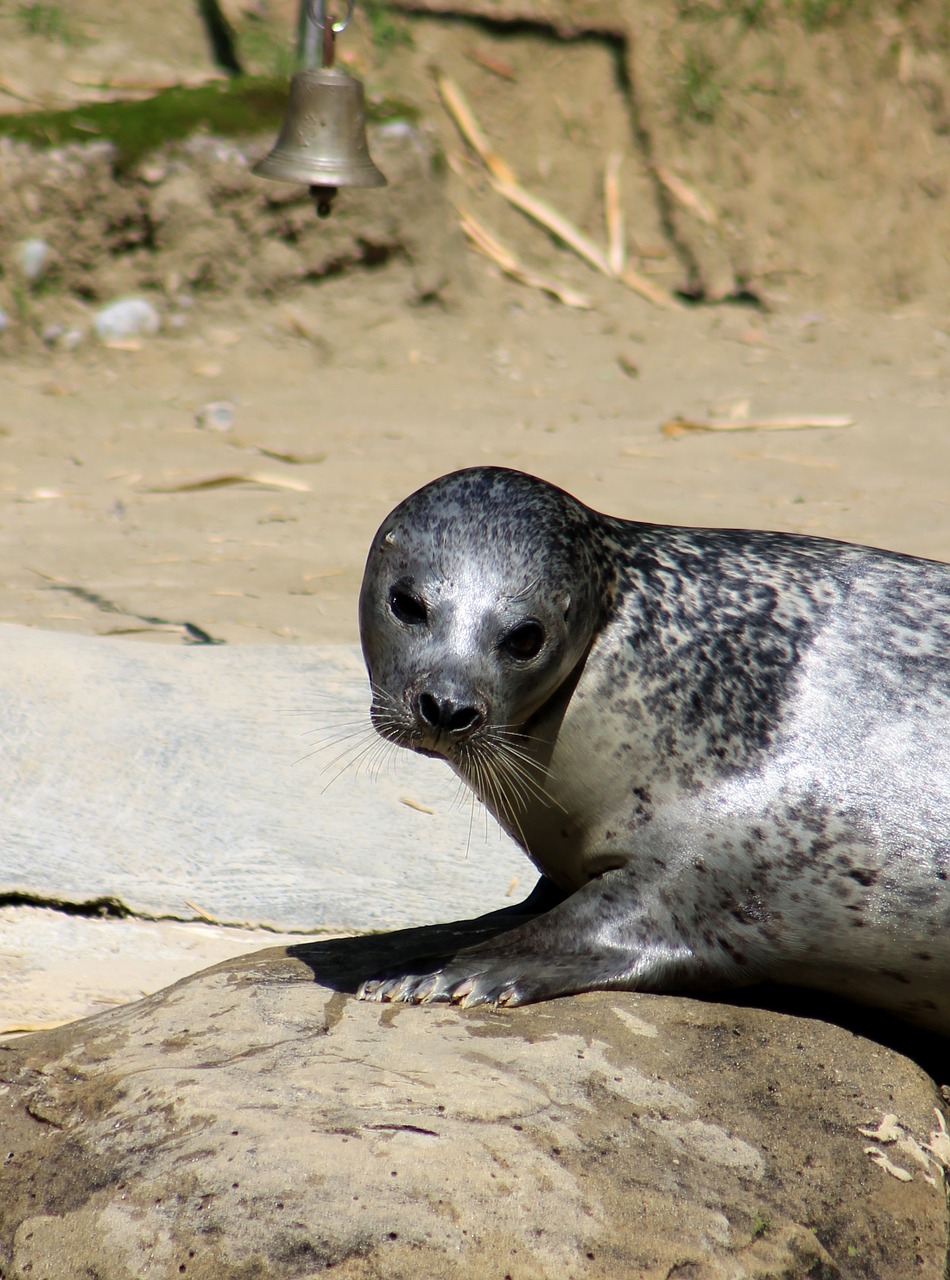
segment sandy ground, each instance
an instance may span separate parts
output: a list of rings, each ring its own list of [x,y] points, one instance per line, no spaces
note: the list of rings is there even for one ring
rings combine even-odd
[[[356,642],[356,600],[366,548],[379,521],[398,500],[426,480],[457,467],[489,461],[529,470],[566,487],[596,508],[646,521],[765,527],[841,537],[950,561],[950,334],[926,314],[761,313],[734,306],[665,313],[606,282],[590,281],[598,305],[590,312],[569,311],[543,296],[496,277],[488,263],[472,258],[466,300],[455,310],[407,306],[406,268],[398,264],[302,289],[280,303],[201,302],[180,330],[120,351],[88,345],[70,353],[30,354],[5,361],[0,409],[0,618],[33,626],[181,643],[186,622],[227,643]],[[273,936],[193,926],[60,919],[60,952],[48,943],[56,912],[8,906],[0,916],[0,968],[17,973],[16,999],[0,1011],[0,1025],[45,1024],[157,987],[208,962],[278,940]],[[669,438],[659,428],[673,416],[733,418],[844,414],[855,425],[833,430],[720,432]],[[219,400],[233,404],[233,426],[225,432],[199,425],[202,406]],[[231,477],[216,487],[187,487]]]
[[[286,303],[202,303],[178,335],[142,340],[137,351],[85,350],[10,360],[0,370],[6,388],[0,408],[0,534],[6,543],[0,587],[0,618],[32,625],[100,633],[149,628],[143,617],[188,621],[227,642],[356,641],[355,603],[366,547],[381,518],[408,492],[443,471],[489,461],[537,472],[596,507],[624,517],[674,523],[759,526],[841,537],[950,560],[950,334],[924,315],[760,314],[734,306],[667,314],[605,283],[594,311],[580,314],[490,275],[490,267],[472,259],[470,296],[458,311],[406,306],[404,273],[398,265],[302,290]],[[856,424],[846,429],[722,432],[667,439],[659,427],[677,414],[703,418],[848,415]],[[200,426],[201,406],[222,400],[234,406],[230,431]],[[293,336],[293,319],[305,319],[310,340]],[[232,478],[218,487],[187,487]]]

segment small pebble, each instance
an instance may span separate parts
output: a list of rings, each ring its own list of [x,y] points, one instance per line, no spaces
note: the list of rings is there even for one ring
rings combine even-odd
[[[25,278],[31,282],[38,281],[42,276],[49,262],[50,250],[49,246],[44,240],[37,238],[31,238],[19,243],[15,249],[17,265]]]
[[[139,175],[145,183],[152,186],[156,186],[163,182],[168,175],[168,166],[158,163],[149,164],[147,163],[142,165],[139,171]]]
[[[43,331],[42,337],[45,344],[49,347],[67,351],[73,351],[83,339],[83,332],[75,327],[68,327],[58,323],[47,326]]]
[[[232,402],[226,400],[207,402],[198,412],[196,416],[196,422],[199,427],[223,432],[231,430],[234,424],[236,407]]]
[[[157,310],[147,299],[133,297],[117,300],[96,312],[94,319],[94,325],[97,336],[103,341],[119,340],[143,334],[151,335],[157,333],[161,325],[161,320]]]
[[[0,335],[10,326],[10,320],[6,313],[0,308]]]

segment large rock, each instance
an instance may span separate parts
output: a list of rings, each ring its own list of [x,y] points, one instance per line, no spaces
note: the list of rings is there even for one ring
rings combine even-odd
[[[499,1278],[592,1277],[711,1280],[846,1276],[943,1279],[948,1221],[940,1163],[926,1149],[947,1150],[934,1114],[935,1087],[920,1069],[891,1051],[819,1022],[674,998],[599,993],[506,1012],[361,1004],[349,996],[359,979],[401,954],[449,949],[499,926],[490,918],[477,930],[461,927],[264,951],[208,970],[140,1002],[0,1050],[0,1150],[0,1274],[11,1280],[139,1280],[143,1277],[242,1280],[314,1276]]]
[[[523,854],[506,838],[492,838],[491,857],[469,857],[463,884],[453,875],[452,860],[460,870],[469,847],[482,849],[486,824],[458,801],[460,784],[445,766],[384,745],[370,729],[368,684],[359,651],[341,646],[156,646],[0,625],[0,796],[0,894],[44,904],[86,905],[108,900],[143,918],[199,919],[300,932],[382,929],[434,922],[460,912],[502,906],[513,879],[521,881],[516,901],[536,879]]]

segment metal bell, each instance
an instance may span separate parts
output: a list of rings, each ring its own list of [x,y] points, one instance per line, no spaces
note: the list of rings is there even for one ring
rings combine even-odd
[[[315,190],[319,213],[329,212],[329,203],[339,186],[374,187],[386,185],[387,180],[370,158],[365,131],[365,97],[362,83],[336,66],[300,71],[292,77],[287,111],[278,139],[271,152],[253,167],[253,173],[265,178],[308,185]]]

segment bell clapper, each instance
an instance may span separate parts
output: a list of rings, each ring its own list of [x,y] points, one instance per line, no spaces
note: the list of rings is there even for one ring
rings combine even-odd
[[[339,189],[334,186],[315,185],[310,185],[310,193],[314,200],[318,217],[325,218],[329,216],[332,211],[332,203]]]

